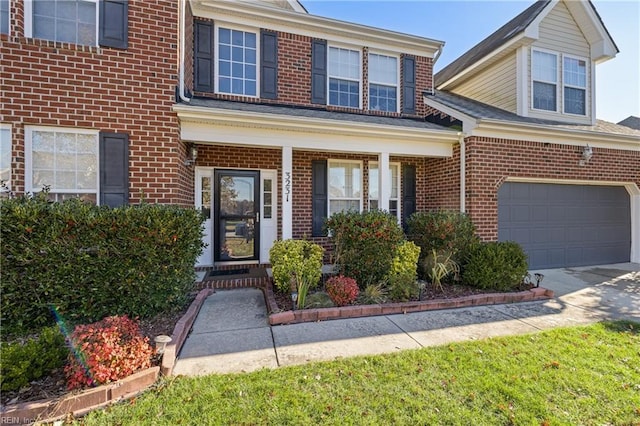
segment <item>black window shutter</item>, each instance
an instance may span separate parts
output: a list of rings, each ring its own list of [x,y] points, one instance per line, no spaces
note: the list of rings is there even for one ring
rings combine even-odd
[[[402,172],[402,223],[406,233],[406,226],[408,218],[414,213],[416,212],[416,169],[415,165],[410,165],[403,165]]]
[[[327,101],[327,44],[326,40],[312,40],[312,54],[311,103],[316,104],[322,104],[326,105]]]
[[[123,133],[113,133],[101,132],[99,140],[99,150],[100,200],[100,204],[112,207],[116,207],[127,205],[129,201],[129,156],[128,135]]]
[[[416,114],[416,109],[415,100],[416,96],[415,57],[405,55],[403,58],[403,99],[402,112],[405,114]]]
[[[99,3],[99,45],[101,46],[125,49],[128,47],[128,0],[101,0]]]
[[[277,99],[277,60],[278,52],[277,33],[263,30],[261,33],[261,77],[261,98],[272,99]]]
[[[202,21],[196,20],[194,23],[194,87],[196,91],[210,92],[214,92],[214,36],[213,23],[209,21]]]
[[[312,160],[312,236],[324,236],[325,234],[323,229],[325,220],[327,217],[328,204],[327,177],[327,160]]]

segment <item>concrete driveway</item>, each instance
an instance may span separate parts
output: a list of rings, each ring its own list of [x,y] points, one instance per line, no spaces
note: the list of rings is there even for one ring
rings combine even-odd
[[[362,355],[378,354],[498,336],[531,333],[555,327],[588,324],[604,320],[626,319],[640,322],[640,264],[627,263],[611,265],[535,271],[546,275],[541,286],[554,290],[555,298],[545,301],[473,307],[361,318],[345,319],[287,325],[269,326],[262,292],[256,288],[218,291],[207,298],[179,355],[173,374],[195,375],[249,371]]]

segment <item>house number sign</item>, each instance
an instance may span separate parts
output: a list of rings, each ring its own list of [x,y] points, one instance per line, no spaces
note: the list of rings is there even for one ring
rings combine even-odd
[[[284,180],[285,198],[288,203],[289,201],[289,196],[291,192],[291,172],[285,172]]]

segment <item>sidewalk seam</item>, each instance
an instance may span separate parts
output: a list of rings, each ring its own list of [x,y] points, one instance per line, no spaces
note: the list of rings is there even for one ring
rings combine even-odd
[[[382,315],[412,340],[417,343],[420,348],[424,348],[425,346],[423,345],[417,340],[408,332],[402,328],[399,324],[395,323],[388,315]]]

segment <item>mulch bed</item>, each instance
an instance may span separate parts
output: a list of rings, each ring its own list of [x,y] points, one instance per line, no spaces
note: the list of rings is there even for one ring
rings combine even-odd
[[[28,386],[16,391],[3,391],[0,396],[0,402],[3,406],[35,401],[40,400],[60,397],[68,393],[66,382],[66,378],[62,368],[52,372],[50,375],[31,382]],[[140,321],[140,328],[143,335],[149,338],[150,345],[154,346],[154,337],[162,334],[171,336],[171,335],[176,324],[186,312],[196,295],[192,293],[183,308],[177,311],[170,313],[161,314],[151,318]],[[153,366],[160,365],[161,360],[159,356],[152,359]]]

